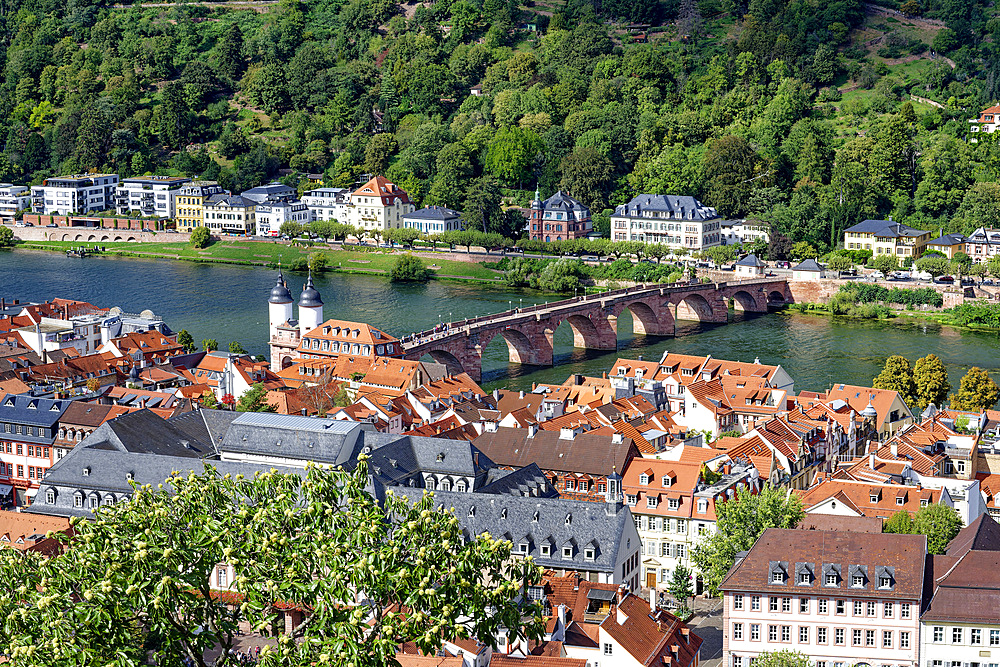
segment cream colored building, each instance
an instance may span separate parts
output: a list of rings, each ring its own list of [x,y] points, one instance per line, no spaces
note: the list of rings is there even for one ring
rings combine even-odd
[[[367,231],[403,228],[403,216],[415,211],[415,207],[409,199],[408,194],[393,183],[380,176],[376,176],[350,194],[347,210],[348,216],[348,223]]]
[[[234,234],[238,235],[253,234],[255,230],[255,214],[257,202],[238,195],[214,194],[203,203],[204,226],[210,229],[213,234]]]
[[[844,232],[844,248],[850,250],[870,250],[874,257],[882,255],[893,255],[902,260],[908,257],[915,259],[921,255],[931,238],[931,231],[916,229],[892,220],[874,220],[868,219],[849,228]]]

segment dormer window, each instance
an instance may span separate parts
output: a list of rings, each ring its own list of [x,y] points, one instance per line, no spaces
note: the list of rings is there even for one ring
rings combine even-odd
[[[852,587],[862,587],[864,584],[864,579],[863,575],[855,574],[852,578]]]
[[[928,506],[928,501],[925,499],[921,499],[920,502],[920,507],[923,508]]]
[[[648,485],[650,480],[650,476],[646,473],[642,473],[639,478],[639,483],[643,485]]]
[[[571,525],[572,519],[572,514],[568,513],[565,518],[565,525],[567,526]]]
[[[90,472],[90,467],[84,467],[82,471],[82,475],[86,477],[87,476],[89,476]]]
[[[675,510],[679,509],[679,498],[669,498],[668,501],[668,508],[671,510]]]
[[[658,497],[654,496],[647,496],[646,501],[647,499],[647,508],[656,508],[658,504]]]
[[[905,500],[903,496],[897,496],[896,499],[896,505],[900,506],[904,505],[904,500]]]
[[[469,507],[469,517],[475,517],[475,515],[476,509],[474,505]]]
[[[879,578],[879,588],[887,588],[891,586],[891,578],[887,576],[884,576]]]
[[[697,506],[697,513],[706,513],[707,511],[708,503],[707,499],[698,499]]]
[[[811,575],[807,572],[801,572],[798,576],[798,584],[809,584],[811,581]]]
[[[785,574],[782,572],[772,572],[772,583],[781,584],[785,584]]]
[[[551,556],[551,545],[547,544],[542,544],[540,547],[540,554],[545,557]]]
[[[671,487],[672,485],[672,477],[668,475],[664,475],[662,478],[662,486],[665,487]]]
[[[573,556],[573,550],[572,546],[564,546],[562,552],[562,557],[565,559],[571,559]]]
[[[595,552],[593,548],[586,548],[584,551],[584,556],[585,560],[590,561],[595,560]]]
[[[874,504],[878,502],[878,495],[874,494],[870,494],[870,501],[873,505]]]

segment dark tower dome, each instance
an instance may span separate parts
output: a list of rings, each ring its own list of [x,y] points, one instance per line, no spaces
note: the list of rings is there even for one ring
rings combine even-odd
[[[298,305],[301,308],[312,308],[322,306],[323,302],[319,292],[314,288],[310,271],[306,284],[301,293]]]
[[[285,304],[294,302],[292,296],[284,281],[282,274],[279,269],[279,272],[276,285],[270,292],[269,303],[276,304]]]

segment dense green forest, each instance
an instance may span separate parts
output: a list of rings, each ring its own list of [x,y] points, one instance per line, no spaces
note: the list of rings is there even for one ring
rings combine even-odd
[[[121,174],[176,173],[214,179],[236,192],[285,173],[324,173],[327,186],[349,186],[363,173],[385,173],[421,204],[435,203],[480,211],[479,228],[510,235],[513,217],[484,205],[490,198],[525,204],[537,186],[545,197],[561,187],[599,212],[643,192],[691,194],[728,216],[769,220],[774,233],[827,250],[838,242],[843,228],[864,218],[887,216],[922,228],[964,231],[1000,220],[1000,147],[988,137],[970,144],[967,121],[1000,97],[1000,19],[986,0],[888,0],[878,6],[850,0],[465,0],[397,4],[388,0],[294,0],[116,6],[90,0],[6,0],[1,16],[0,179],[33,184],[50,175],[99,169]],[[607,215],[596,217],[606,233]]]

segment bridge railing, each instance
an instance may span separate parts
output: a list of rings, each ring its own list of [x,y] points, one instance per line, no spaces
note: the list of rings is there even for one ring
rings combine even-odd
[[[519,322],[522,316],[544,311],[595,301],[604,301],[622,296],[632,296],[642,292],[659,292],[664,291],[675,292],[684,291],[699,287],[706,288],[722,289],[726,287],[780,282],[784,279],[766,278],[753,278],[744,280],[714,283],[664,284],[638,284],[634,286],[559,300],[456,321],[448,323],[448,329],[442,330],[431,329],[413,334],[414,338],[403,343],[404,347],[416,347],[432,340],[439,341],[469,334],[467,327],[484,322],[500,322],[506,319]]]

